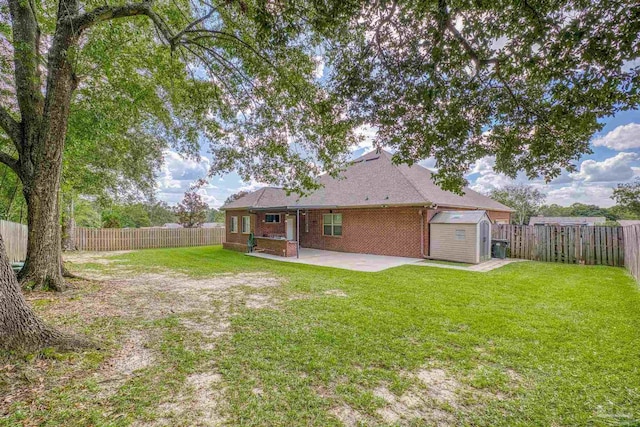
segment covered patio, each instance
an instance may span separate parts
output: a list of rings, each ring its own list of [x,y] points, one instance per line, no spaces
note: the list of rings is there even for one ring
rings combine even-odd
[[[414,263],[423,262],[423,259],[417,258],[398,257],[366,254],[329,251],[316,249],[304,248],[300,247],[298,253],[298,257],[285,257],[259,252],[247,253],[248,256],[270,259],[285,262],[298,263],[351,270],[366,272],[374,272],[381,271],[386,269]]]

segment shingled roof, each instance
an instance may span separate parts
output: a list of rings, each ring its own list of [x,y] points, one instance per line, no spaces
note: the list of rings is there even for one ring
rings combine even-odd
[[[293,194],[287,196],[282,188],[266,187],[253,192],[223,206],[222,209],[319,208],[394,206],[402,206],[413,205],[418,206],[437,205],[451,207],[484,209],[498,211],[513,211],[512,209],[490,198],[465,187],[463,196],[442,189],[435,184],[430,171],[419,165],[410,166],[392,164],[392,154],[384,150],[370,152],[353,161],[337,179],[326,175],[317,178],[322,187],[308,196],[303,197]]]

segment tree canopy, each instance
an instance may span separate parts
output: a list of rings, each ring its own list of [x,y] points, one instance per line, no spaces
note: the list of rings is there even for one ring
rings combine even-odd
[[[612,198],[623,208],[638,218],[640,218],[640,179],[636,179],[633,183],[619,184],[613,193]]]
[[[378,128],[377,143],[397,150],[393,158],[399,162],[413,163],[431,156],[436,158],[437,181],[447,189],[459,190],[465,182],[464,174],[477,159],[492,154],[496,159],[495,170],[514,178],[519,170],[531,178],[541,175],[547,179],[555,178],[564,167],[572,171],[581,154],[590,152],[589,141],[594,132],[602,128],[601,118],[639,106],[640,4],[634,1],[591,0],[470,2],[463,0],[427,1],[390,1],[362,2],[356,17],[350,21],[349,32],[358,37],[331,51],[332,86],[350,100],[350,114],[362,115],[367,122]]]
[[[545,195],[539,190],[530,186],[522,184],[507,185],[503,188],[494,190],[490,193],[490,197],[499,202],[514,209],[515,211],[512,217],[512,222],[522,225],[528,224],[529,218],[537,213],[545,199]]]
[[[181,203],[178,204],[176,208],[176,214],[181,225],[186,228],[196,228],[201,226],[207,219],[209,207],[195,191],[186,192]]]

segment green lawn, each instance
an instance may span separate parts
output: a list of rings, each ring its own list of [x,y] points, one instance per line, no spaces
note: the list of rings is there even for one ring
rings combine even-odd
[[[267,273],[283,280],[283,286],[262,290],[278,303],[257,310],[240,306],[231,319],[230,333],[219,340],[213,349],[197,349],[198,334],[183,334],[176,350],[175,314],[148,326],[166,332],[157,346],[163,354],[162,365],[147,368],[155,380],[146,382],[137,377],[123,387],[135,387],[134,399],[172,392],[157,386],[165,374],[168,382],[180,382],[188,372],[197,371],[200,364],[215,367],[223,378],[226,423],[230,425],[273,426],[362,424],[375,425],[432,425],[439,420],[442,424],[495,426],[534,425],[640,425],[640,293],[637,285],[622,268],[537,263],[515,263],[484,274],[451,269],[408,265],[373,274],[263,260],[214,247],[141,251],[118,256],[118,262],[111,266],[88,264],[81,271],[126,267],[133,273],[171,269],[199,279],[221,274]],[[88,405],[89,409],[75,408],[62,419],[68,425],[80,425],[88,419],[95,425],[126,425],[136,417],[110,418]],[[119,394],[115,406],[127,408],[127,391]],[[441,376],[432,383],[421,381],[421,375]],[[75,397],[67,391],[65,405],[73,407]],[[167,369],[167,365],[185,369],[181,375]],[[32,410],[22,406],[23,421]],[[384,416],[394,410],[399,418]],[[151,410],[142,416],[155,419]],[[37,413],[46,420],[46,412]]]

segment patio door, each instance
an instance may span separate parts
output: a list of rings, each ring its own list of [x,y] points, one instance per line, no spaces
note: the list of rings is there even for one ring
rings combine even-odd
[[[288,216],[286,219],[286,236],[287,240],[295,240],[296,228],[296,220],[295,216]]]

